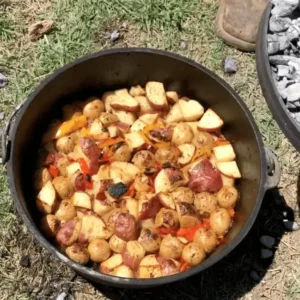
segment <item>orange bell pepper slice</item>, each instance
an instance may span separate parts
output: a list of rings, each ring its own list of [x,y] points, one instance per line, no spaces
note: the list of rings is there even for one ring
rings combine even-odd
[[[86,137],[90,135],[90,131],[89,128],[84,127],[81,129],[80,136],[82,137]]]
[[[144,139],[147,144],[151,145],[156,148],[166,148],[170,147],[170,143],[168,142],[154,143],[149,140],[148,135],[149,134],[151,130],[162,128],[164,128],[165,127],[159,124],[151,124],[149,125],[148,125],[140,132],[142,135]]]
[[[192,159],[192,162],[196,161],[194,160],[203,159],[208,159],[211,155],[211,150],[209,148],[205,147],[199,149],[197,149]]]
[[[70,120],[63,122],[58,129],[58,130],[56,133],[55,138],[57,139],[64,136],[69,134],[80,129],[86,125],[87,123],[87,119],[85,115],[80,115]]]
[[[173,228],[169,228],[159,227],[161,228],[157,228],[158,233],[161,235],[166,235],[170,234],[172,235],[176,235],[177,231],[178,230]]]
[[[229,214],[232,218],[235,216],[235,210],[233,208],[229,208],[228,210]]]
[[[184,237],[187,238],[191,243],[194,239],[194,237],[197,230],[201,228],[208,228],[209,226],[209,220],[205,220],[202,224],[199,224],[192,227],[186,228],[180,228],[177,232],[177,236],[182,237]]]
[[[80,158],[77,160],[83,173],[85,174],[89,174],[90,173],[90,169],[86,162],[83,158]]]
[[[136,195],[135,194],[134,183],[132,183],[129,188],[126,194],[126,196],[128,196],[132,198]]]
[[[124,139],[119,137],[120,138],[109,138],[105,140],[99,145],[97,146],[102,149],[103,149],[103,148],[111,146],[120,142],[124,142],[125,141]]]
[[[49,168],[49,172],[53,178],[55,178],[59,176],[59,172],[58,168],[53,165],[50,165]]]
[[[190,264],[189,266],[185,261],[180,267],[179,271],[182,272],[183,272],[189,269],[190,268],[191,268]]]

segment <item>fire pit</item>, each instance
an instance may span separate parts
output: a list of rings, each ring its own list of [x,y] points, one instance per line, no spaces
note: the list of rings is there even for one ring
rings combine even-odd
[[[272,4],[268,6],[262,18],[258,34],[256,57],[258,75],[266,101],[274,117],[281,129],[295,147],[300,151],[300,141],[299,137],[300,125],[300,9],[299,0],[272,0]]]

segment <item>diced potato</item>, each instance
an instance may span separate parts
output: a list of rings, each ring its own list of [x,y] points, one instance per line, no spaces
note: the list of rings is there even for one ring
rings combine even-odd
[[[229,177],[234,178],[241,178],[241,174],[238,167],[236,162],[234,161],[230,161],[232,162],[217,162],[217,167],[222,174]]]
[[[169,179],[168,175],[164,169],[162,169],[157,175],[155,178],[154,182],[155,190],[156,193],[162,192],[165,193],[172,191],[172,186]]]
[[[214,154],[211,154],[210,158],[209,159],[209,160],[213,166],[214,167],[216,168],[217,167],[216,163],[217,165],[217,161],[216,158]]]
[[[166,122],[169,123],[175,123],[180,122],[185,120],[183,114],[183,113],[179,105],[179,103],[176,103],[176,104],[172,106],[166,118]]]
[[[93,175],[92,178],[93,181],[99,181],[109,179],[111,179],[110,172],[110,166],[108,165],[101,165],[99,169],[97,174]]]
[[[135,177],[140,171],[136,166],[130,163],[124,162],[120,162],[116,161],[111,163],[110,168],[110,175],[114,182],[114,183],[123,182],[124,184],[128,184],[133,181]]]
[[[192,144],[183,144],[179,146],[178,147],[182,154],[178,159],[178,162],[182,165],[184,165],[190,162],[192,159],[195,152],[196,147]]]
[[[144,114],[139,117],[139,120],[143,122],[148,125],[150,125],[154,123],[156,123],[157,119],[159,114],[157,113],[147,113],[149,114]]]
[[[208,109],[204,114],[200,120],[198,124],[198,128],[205,131],[212,132],[217,131],[222,127],[224,123],[222,119],[211,109]]]
[[[145,90],[139,85],[135,86],[131,87],[131,88],[129,92],[130,95],[134,97],[138,96],[142,96],[145,95]]]
[[[130,125],[131,125],[135,122],[136,118],[135,114],[134,114],[130,112],[115,110],[113,108],[113,113],[119,118],[120,122]]]
[[[198,122],[196,121],[192,122],[186,122],[186,124],[187,124],[192,128],[194,135],[194,136],[198,134],[199,133],[198,126]]]
[[[157,260],[155,256],[156,255],[151,254],[153,255],[148,255],[144,257],[140,263],[138,270],[139,279],[140,278],[154,278],[161,277],[162,275],[162,271],[160,265]]]
[[[53,206],[55,202],[56,198],[56,193],[54,188],[50,180],[43,186],[43,187],[39,193],[37,197],[37,199],[46,204],[50,206]]]
[[[176,91],[167,91],[166,93],[167,101],[172,105],[178,102],[179,98],[179,97]]]
[[[112,112],[112,109],[110,105],[112,100],[116,99],[117,97],[114,92],[107,92],[102,95],[102,101],[103,101],[106,113],[108,113]]]
[[[111,272],[116,268],[122,264],[123,263],[122,256],[121,254],[115,254],[105,261],[101,263],[100,268],[100,272],[107,274]]]
[[[167,97],[166,99],[165,90],[163,84],[160,82],[148,82],[145,89],[146,91],[146,95],[152,107],[157,110],[165,110],[168,106]]]
[[[105,134],[107,135],[107,132],[103,132],[103,128],[104,128],[102,124],[99,119],[95,119],[92,123],[90,127],[89,134],[93,136],[101,138],[101,135],[102,137],[104,133]]]
[[[197,121],[204,113],[204,109],[200,103],[194,100],[185,101],[183,100],[179,100],[178,102],[184,117],[184,120],[187,121]]]
[[[67,171],[68,178],[69,177],[70,177],[76,173],[76,172],[80,170],[80,166],[79,163],[75,162],[73,163],[72,163],[68,166],[66,167]]]
[[[141,146],[145,143],[145,141],[143,137],[140,132],[135,131],[127,134],[125,134],[125,140],[128,145],[131,149],[137,148]]]
[[[126,265],[122,265],[120,266],[119,266],[114,270],[112,274],[119,277],[128,278],[134,278],[134,274],[132,270],[127,266]]]
[[[149,113],[154,113],[155,111],[154,109],[150,104],[148,100],[145,96],[136,96],[135,99],[139,102],[140,106],[140,113],[141,115]]]
[[[132,132],[136,131],[140,131],[144,129],[147,125],[148,124],[146,124],[142,121],[139,118],[138,121],[137,119],[131,127],[130,130]]]
[[[235,160],[236,156],[233,148],[231,144],[226,144],[228,145],[224,145],[218,146],[213,148],[213,152],[218,162],[227,162]]]
[[[125,196],[127,197],[123,197],[123,200],[124,202],[121,208],[122,212],[127,212],[134,216],[137,220],[138,216],[138,201],[136,199],[129,197]]]
[[[89,195],[84,192],[75,192],[73,196],[73,204],[74,206],[83,208],[90,209],[92,208],[91,204],[91,200]]]
[[[117,137],[118,133],[119,130],[117,126],[113,125],[111,125],[107,127],[108,132],[110,137],[112,138]]]
[[[93,202],[93,210],[97,215],[102,216],[109,212],[110,211],[116,206],[108,201],[104,203],[103,202],[96,199],[94,199]]]
[[[158,195],[160,201],[163,206],[171,209],[175,209],[175,205],[172,195],[170,194],[160,192]]]
[[[222,173],[221,175],[223,186],[229,187],[233,187],[235,182],[235,179],[224,175]]]
[[[122,110],[130,112],[135,112],[139,111],[140,107],[139,102],[135,99],[129,94],[127,89],[121,89],[115,91],[116,98],[112,99],[111,103],[110,101],[110,106],[114,109],[118,110]]]

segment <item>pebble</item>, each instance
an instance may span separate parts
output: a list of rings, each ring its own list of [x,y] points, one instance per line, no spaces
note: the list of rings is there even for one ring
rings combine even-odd
[[[4,75],[1,73],[0,74],[0,88],[1,88],[5,87],[8,83],[8,78]]]
[[[261,236],[260,239],[260,243],[264,246],[270,249],[272,249],[276,244],[276,239],[270,236],[264,235],[266,236]]]
[[[262,248],[261,251],[260,257],[263,259],[271,258],[273,255],[273,251],[269,250],[271,249]]]
[[[224,61],[224,71],[227,73],[232,73],[230,74],[236,73],[238,69],[237,64],[237,62],[235,58],[226,58]]]
[[[299,229],[299,228],[298,224],[294,221],[286,220],[288,219],[283,219],[283,224],[285,228],[291,231],[295,231]]]
[[[23,267],[28,268],[30,267],[30,261],[29,256],[25,255],[27,256],[23,256],[20,261],[20,265]]]
[[[120,32],[117,30],[116,30],[112,32],[110,36],[110,40],[114,42],[115,41],[119,39],[120,37]]]
[[[182,49],[186,49],[187,45],[185,41],[181,41],[180,44],[180,46]]]
[[[61,295],[60,293],[56,299],[57,300],[65,300],[67,296],[68,295],[64,292],[61,293]]]
[[[4,112],[0,112],[0,120],[4,120],[5,114],[4,116]]]

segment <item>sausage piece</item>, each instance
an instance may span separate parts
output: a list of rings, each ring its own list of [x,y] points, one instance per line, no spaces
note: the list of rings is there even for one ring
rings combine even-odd
[[[120,238],[126,241],[136,240],[138,235],[138,231],[137,224],[135,218],[131,214],[127,213],[123,213],[119,214],[115,222],[114,230],[114,234]]]

